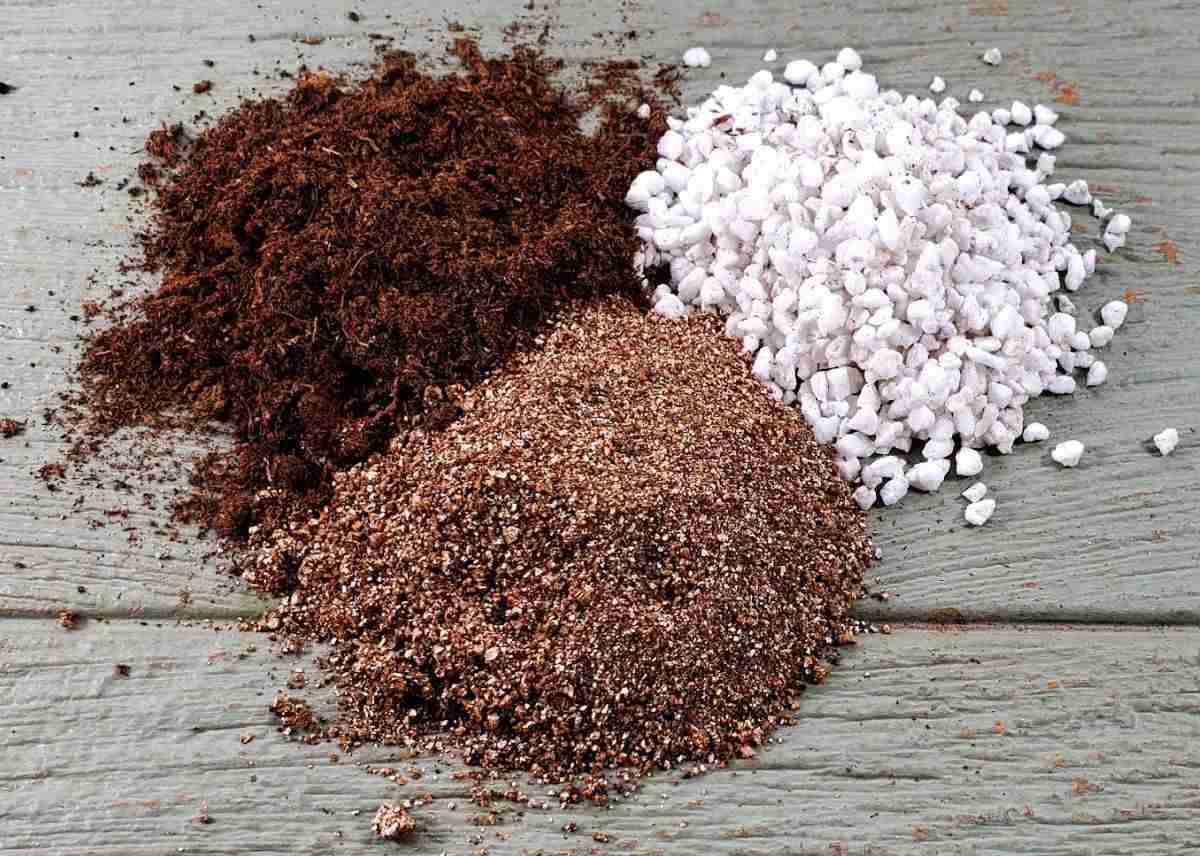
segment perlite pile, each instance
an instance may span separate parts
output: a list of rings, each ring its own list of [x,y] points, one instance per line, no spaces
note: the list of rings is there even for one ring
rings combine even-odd
[[[1072,217],[1054,202],[1090,205],[1105,224],[1102,241],[1111,252],[1123,244],[1131,222],[1092,198],[1086,182],[1048,183],[1056,165],[1051,151],[1065,142],[1053,109],[1022,104],[963,118],[953,97],[940,101],[882,90],[855,50],[846,48],[823,67],[802,59],[786,63],[780,81],[769,69],[756,72],[744,87],[721,86],[660,137],[656,169],[638,175],[627,194],[643,243],[638,265],[669,269],[669,281],[656,289],[656,309],[671,318],[709,309],[726,316],[726,335],[738,337],[753,360],[753,372],[781,402],[797,403],[821,442],[836,443],[842,476],[859,484],[855,497],[863,507],[896,504],[910,489],[937,491],[955,463],[960,476],[982,471],[981,448],[1010,454],[1017,439],[1046,439],[1045,429],[1025,432],[1023,405],[1044,392],[1070,394],[1081,371],[1088,386],[1105,383],[1108,368],[1093,352],[1106,346],[1125,319],[1126,304],[1116,300],[1102,308],[1102,324],[1084,330],[1070,297],[1095,269],[1096,250],[1081,251],[1070,243]],[[918,446],[923,460],[910,466],[905,456]]]
[[[254,584],[289,594],[265,622],[283,635],[334,643],[327,665],[340,694],[343,717],[334,730],[345,744],[381,740],[431,751],[455,749],[471,764],[522,769],[550,782],[585,777],[587,793],[603,796],[610,771],[705,765],[750,755],[791,712],[803,687],[826,674],[821,658],[832,646],[854,637],[848,611],[872,557],[864,516],[837,472],[832,448],[817,443],[799,412],[773,400],[750,375],[737,345],[721,336],[719,319],[665,320],[617,300],[579,309],[562,320],[537,351],[523,355],[459,400],[464,418],[441,432],[416,431],[394,442],[389,452],[338,477],[332,501],[318,517],[275,532],[247,573]]]

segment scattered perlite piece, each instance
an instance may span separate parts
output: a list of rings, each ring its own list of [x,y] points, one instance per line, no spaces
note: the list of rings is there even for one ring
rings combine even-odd
[[[853,499],[861,509],[866,510],[872,508],[876,501],[876,491],[872,488],[860,484],[853,493]]]
[[[1171,454],[1178,444],[1179,440],[1179,436],[1178,431],[1174,428],[1167,428],[1153,436],[1153,441],[1160,454],[1164,457]]]
[[[857,71],[862,68],[863,62],[861,57],[857,51],[852,47],[847,46],[842,48],[836,57],[836,61],[845,68],[847,72]]]
[[[1121,300],[1116,300],[1106,303],[1101,309],[1100,314],[1105,326],[1114,331],[1120,328],[1126,319],[1129,307],[1125,301]]]
[[[997,48],[990,48],[983,53],[982,58],[984,63],[994,66],[998,66],[1002,62],[1003,58],[1001,50]]]
[[[1071,468],[1075,467],[1078,463],[1085,449],[1083,442],[1073,440],[1069,440],[1060,443],[1054,448],[1051,454],[1052,459],[1064,467]]]
[[[916,464],[907,471],[906,477],[911,487],[924,492],[935,492],[940,488],[950,469],[950,462],[946,460],[933,460]]]
[[[1028,423],[1023,432],[1022,439],[1028,443],[1039,442],[1047,440],[1050,436],[1050,432],[1047,426],[1039,422]]]
[[[687,49],[684,53],[682,59],[685,66],[692,67],[709,67],[711,64],[711,54],[703,47],[698,46]]]
[[[1093,328],[1089,333],[1089,340],[1093,348],[1101,348],[1107,346],[1111,341],[1114,335],[1114,329],[1110,326],[1106,324]]]
[[[1092,199],[1087,180],[1079,179],[1068,184],[1061,197],[1069,203],[1077,205],[1087,205],[1091,203]]]
[[[1033,109],[1035,123],[1039,125],[1048,126],[1054,125],[1057,121],[1059,117],[1057,113],[1043,104],[1037,104]]]
[[[972,103],[978,103],[984,101],[984,94],[978,89],[971,89],[968,95],[968,101]]]
[[[1086,380],[1086,386],[1090,387],[1102,385],[1106,382],[1108,373],[1106,365],[1103,361],[1094,360],[1088,368]]]
[[[955,99],[934,100],[880,89],[876,77],[838,61],[823,66],[800,58],[787,63],[781,82],[768,70],[757,71],[743,87],[722,85],[661,137],[657,169],[639,174],[628,195],[643,246],[635,264],[670,273],[653,298],[659,312],[672,316],[712,310],[726,317],[725,333],[741,340],[755,374],[779,401],[798,404],[819,441],[836,445],[842,477],[863,481],[859,501],[873,504],[887,475],[873,471],[871,461],[914,451],[929,459],[905,475],[912,490],[936,490],[959,447],[1010,453],[1024,429],[1024,405],[1043,393],[1070,395],[1094,366],[1092,339],[1069,312],[1054,312],[1054,294],[1078,291],[1095,269],[1095,253],[1071,245],[1071,215],[1053,205],[1056,197],[1091,198],[1085,182],[1045,185],[1057,162],[1044,151],[1025,159],[1030,147],[1054,148],[1065,138],[1048,123],[1008,132],[1002,123],[1051,117],[1018,101],[1008,109],[959,116]]]
[[[939,76],[934,76],[929,86],[929,89],[936,94],[944,92],[947,87],[945,80]]]
[[[650,104],[644,103],[639,106],[637,113],[638,117],[642,119],[646,119],[650,117],[651,113],[651,109]]]
[[[879,497],[885,506],[892,506],[901,500],[908,492],[910,485],[908,481],[903,477],[896,477],[888,480],[879,490]]]
[[[1130,230],[1131,220],[1127,214],[1115,214],[1108,222],[1102,237],[1105,246],[1111,253],[1126,243],[1126,233]]]
[[[778,57],[778,52],[774,49],[768,49],[763,56],[763,61],[768,63],[777,61]]]
[[[961,495],[969,501],[967,502],[974,503],[980,501],[986,495],[988,490],[986,484],[982,482],[977,482],[972,485],[963,491]]]
[[[1022,126],[1028,126],[1033,120],[1033,113],[1030,107],[1020,101],[1014,101],[1010,111],[1011,115],[1011,121],[1016,124]]]
[[[1092,212],[1094,217],[1102,221],[1109,217],[1112,213],[1112,209],[1106,207],[1101,199],[1097,197],[1092,197]]]
[[[815,76],[819,76],[819,69],[811,62],[807,60],[798,60],[789,62],[785,68],[784,75],[785,80],[790,84],[797,86],[803,86],[807,84],[807,81]]]
[[[1050,126],[1040,125],[1035,125],[1031,130],[1026,132],[1037,146],[1047,150],[1058,149],[1065,141],[1065,135],[1056,128]]]
[[[967,506],[964,512],[964,517],[967,522],[974,526],[982,526],[990,519],[994,512],[996,505],[996,500],[989,498],[973,502]]]
[[[983,467],[982,457],[977,450],[966,447],[962,447],[957,454],[955,458],[955,470],[957,475],[962,476],[971,476],[976,475],[982,471]]]

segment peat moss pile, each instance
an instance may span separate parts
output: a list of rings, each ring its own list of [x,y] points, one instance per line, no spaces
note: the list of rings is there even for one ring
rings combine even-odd
[[[366,82],[346,86],[323,74],[303,75],[286,99],[246,103],[196,139],[178,173],[161,182],[152,229],[143,237],[145,269],[162,272],[162,287],[118,312],[116,324],[90,340],[81,372],[94,430],[102,433],[129,425],[223,421],[233,429],[236,449],[203,461],[182,512],[227,536],[242,537],[254,523],[274,525],[295,509],[323,503],[334,472],[363,460],[411,425],[444,423],[456,415],[445,402],[446,387],[476,382],[509,352],[526,345],[551,306],[566,298],[640,291],[630,264],[638,245],[623,199],[627,184],[654,159],[655,142],[665,129],[665,113],[637,84],[631,68],[609,68],[572,92],[550,83],[557,64],[528,49],[487,61],[465,39],[455,45],[463,70],[440,78],[419,72],[412,55],[389,55]],[[157,131],[146,148],[170,166],[187,143],[177,130]],[[588,136],[579,131],[581,116],[599,105],[603,114],[599,130]],[[642,100],[656,104],[649,120],[634,113]]]

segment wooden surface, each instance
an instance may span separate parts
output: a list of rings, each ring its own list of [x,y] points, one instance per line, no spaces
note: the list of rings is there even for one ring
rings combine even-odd
[[[367,774],[354,764],[390,765],[405,772],[413,763],[379,748],[330,761],[331,747],[294,745],[276,731],[266,706],[297,664],[317,677],[308,660],[282,661],[269,655],[264,637],[208,627],[115,620],[68,632],[42,620],[11,619],[0,628],[0,752],[0,823],[6,853],[69,852],[155,854],[185,846],[188,853],[356,853],[370,845],[369,818],[380,801],[431,792],[436,801],[416,812],[424,829],[404,853],[471,852],[477,834],[495,855],[533,850],[586,852],[596,831],[612,834],[617,852],[822,853],[880,854],[987,853],[1123,854],[1194,853],[1200,844],[1200,632],[1194,629],[970,629],[954,632],[909,629],[850,648],[829,682],[804,694],[798,722],[752,760],[690,780],[660,772],[634,797],[605,810],[585,806],[563,810],[539,788],[530,792],[551,802],[546,811],[499,803],[506,821],[482,831],[469,820],[482,812],[447,767],[419,761],[425,776],[404,786]],[[580,832],[564,837],[561,824],[574,820]],[[129,677],[114,675],[115,662],[129,665]],[[195,821],[205,801],[212,823]]]
[[[367,847],[368,814],[385,798],[416,793],[327,758],[329,747],[297,748],[274,733],[264,706],[287,678],[287,665],[266,653],[266,640],[204,628],[202,620],[253,615],[262,603],[200,560],[212,544],[176,544],[148,528],[185,474],[151,489],[155,512],[107,482],[73,510],[74,491],[49,492],[34,472],[63,454],[62,442],[39,414],[56,403],[74,354],[80,304],[124,282],[116,267],[145,216],[115,184],[132,175],[149,129],[286,87],[276,72],[306,63],[360,74],[372,57],[370,31],[396,36],[396,45],[439,55],[458,20],[490,50],[503,48],[502,26],[519,18],[549,26],[549,47],[573,63],[622,55],[669,62],[694,43],[709,47],[715,63],[686,75],[687,100],[756,71],[764,49],[825,61],[846,42],[857,46],[884,85],[921,93],[935,72],[958,98],[978,86],[986,108],[1053,97],[1040,71],[1078,82],[1079,106],[1056,104],[1068,142],[1059,152],[1059,177],[1088,179],[1107,203],[1135,218],[1127,248],[1108,256],[1075,301],[1085,316],[1132,288],[1145,293],[1103,358],[1112,370],[1106,387],[1033,402],[1026,415],[1050,426],[1052,441],[987,459],[984,476],[1000,506],[986,528],[967,531],[955,485],[874,515],[881,600],[862,603],[861,615],[896,622],[955,619],[1043,623],[1032,629],[919,630],[867,639],[829,683],[806,696],[801,724],[749,766],[672,786],[663,776],[636,800],[608,811],[536,812],[469,842],[462,784],[441,776],[414,852],[610,850],[589,837],[601,827],[636,852],[1054,854],[1188,853],[1200,848],[1200,756],[1196,755],[1198,642],[1193,629],[1161,631],[1151,625],[1200,623],[1200,524],[1198,520],[1200,257],[1200,57],[1194,4],[988,0],[907,3],[585,2],[522,3],[378,2],[147,4],[124,0],[29,0],[0,6],[0,79],[19,88],[0,102],[0,329],[0,415],[32,420],[25,436],[0,442],[0,701],[6,712],[0,746],[0,853],[356,852]],[[1089,447],[1079,469],[1063,472],[1048,460],[1054,441],[1077,438]],[[1159,459],[1146,440],[1172,424],[1183,441],[1171,459]],[[98,618],[67,634],[48,617],[66,605]],[[1076,208],[1084,248],[1096,238],[1097,223]],[[1004,65],[990,69],[977,58],[992,45],[1005,51]],[[194,438],[174,438],[177,463],[199,448]],[[213,824],[191,823],[201,799],[209,800]],[[640,38],[619,49],[608,33],[632,29]],[[207,77],[216,83],[212,95],[193,96],[191,84]],[[558,826],[575,817],[585,834],[564,838]],[[1175,263],[1155,247],[1168,238],[1180,249]],[[1096,622],[1141,625],[1140,629],[1090,629]],[[95,189],[77,185],[91,171],[105,182]],[[113,662],[131,663],[129,679],[112,675]],[[119,524],[103,513],[121,506],[131,511]]]

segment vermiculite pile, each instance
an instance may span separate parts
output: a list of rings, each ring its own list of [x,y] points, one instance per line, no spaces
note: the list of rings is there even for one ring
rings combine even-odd
[[[413,432],[385,454],[339,477],[331,504],[316,518],[276,532],[247,573],[259,587],[291,592],[267,622],[281,633],[333,642],[330,664],[345,714],[336,731],[345,742],[384,741],[433,750],[458,749],[468,762],[496,768],[521,768],[550,781],[600,775],[617,766],[637,771],[748,756],[788,714],[804,684],[823,678],[822,654],[852,631],[847,614],[872,555],[864,518],[835,467],[833,448],[817,443],[799,412],[772,400],[748,372],[738,345],[721,336],[718,318],[668,321],[614,299],[569,314],[536,352],[521,356],[460,400],[466,416],[442,432]]]
[[[1048,183],[1056,158],[1044,151],[1031,166],[1026,159],[1036,149],[1053,150],[1065,141],[1053,110],[1014,103],[1012,109],[961,117],[955,98],[935,101],[882,90],[850,47],[821,68],[803,59],[788,63],[779,82],[769,70],[758,71],[743,88],[722,86],[659,139],[657,168],[635,178],[626,200],[639,211],[640,265],[669,267],[671,284],[658,287],[656,309],[673,318],[701,308],[727,315],[726,331],[754,355],[753,372],[782,402],[797,403],[821,442],[836,442],[842,476],[862,483],[855,496],[862,506],[897,503],[910,489],[938,490],[955,459],[959,475],[975,475],[983,466],[978,450],[989,446],[1008,454],[1025,430],[1023,404],[1044,392],[1068,394],[1076,390],[1075,372],[1085,371],[1088,385],[1104,383],[1108,369],[1092,352],[1107,345],[1125,317],[1123,302],[1106,305],[1102,325],[1082,330],[1069,297],[1095,269],[1095,249],[1082,253],[1069,242],[1072,217],[1053,202],[1094,203],[1085,182]],[[1110,251],[1123,244],[1131,221],[1095,202],[1096,214],[1108,218],[1103,239]],[[902,456],[916,444],[925,460],[910,467]],[[1025,439],[1046,439],[1039,425]]]

